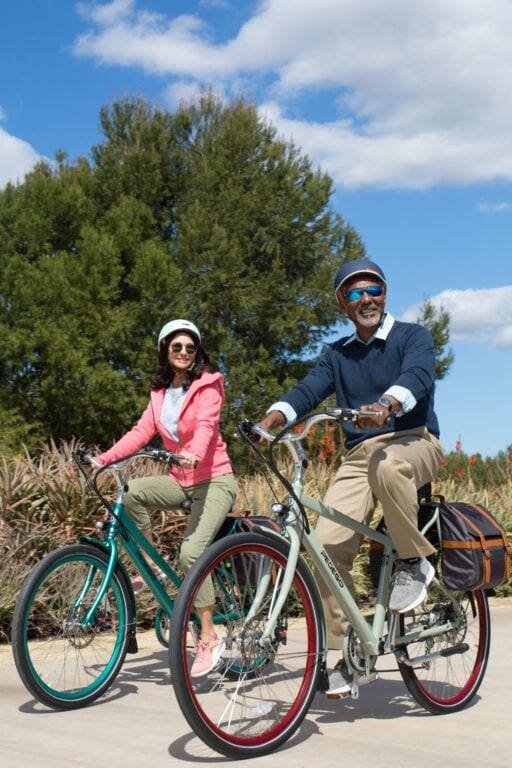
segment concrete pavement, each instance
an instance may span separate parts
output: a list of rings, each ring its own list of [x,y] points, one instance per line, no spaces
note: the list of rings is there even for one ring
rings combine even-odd
[[[512,605],[510,601],[496,601],[492,608],[493,634],[491,655],[487,673],[474,704],[462,712],[443,716],[432,716],[417,707],[411,699],[396,670],[361,690],[359,700],[331,700],[318,694],[301,728],[278,752],[248,761],[231,761],[213,752],[192,734],[177,705],[170,682],[166,652],[155,642],[153,632],[139,638],[140,650],[138,656],[128,656],[122,671],[110,692],[97,703],[85,709],[68,712],[51,712],[32,699],[19,681],[8,646],[0,646],[0,763],[3,768],[78,768],[105,765],[111,768],[174,768],[178,766],[244,766],[272,768],[286,763],[298,768],[318,768],[328,766],[398,768],[431,768],[435,763],[455,768],[502,768],[511,764],[512,730]],[[385,658],[386,667],[395,667]]]

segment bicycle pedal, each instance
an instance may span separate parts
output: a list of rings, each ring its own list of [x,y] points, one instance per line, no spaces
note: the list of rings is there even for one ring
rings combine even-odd
[[[326,691],[325,694],[328,699],[343,699],[350,698],[351,696],[351,691],[348,691],[344,693],[330,693]]]

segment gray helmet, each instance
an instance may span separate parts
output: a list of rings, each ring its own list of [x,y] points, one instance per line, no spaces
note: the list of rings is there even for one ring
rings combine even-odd
[[[161,328],[158,338],[158,347],[160,347],[161,341],[171,334],[180,331],[184,331],[192,333],[197,339],[200,344],[201,342],[201,335],[199,330],[194,323],[183,319],[177,319],[168,322]]]

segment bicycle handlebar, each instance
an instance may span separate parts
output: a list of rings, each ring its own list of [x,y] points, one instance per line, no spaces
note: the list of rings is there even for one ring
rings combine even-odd
[[[257,424],[248,420],[243,421],[237,425],[238,431],[241,436],[258,456],[272,471],[287,490],[294,500],[303,520],[304,530],[309,532],[310,526],[306,512],[302,503],[289,479],[282,474],[272,457],[273,447],[281,441],[285,444],[294,459],[296,469],[295,482],[302,482],[302,475],[308,464],[307,457],[301,443],[313,425],[320,421],[329,420],[357,422],[359,417],[374,416],[374,411],[334,407],[326,407],[324,411],[311,414],[304,419],[298,420],[286,426],[275,435],[263,429]],[[269,441],[268,455],[264,456],[254,439],[254,435]],[[291,431],[298,427],[302,424],[302,429]]]
[[[177,464],[184,458],[181,454],[175,454],[165,449],[151,448],[145,448],[127,456],[120,461],[114,462],[104,465],[100,464],[91,454],[84,449],[78,449],[72,453],[72,458],[76,463],[88,486],[97,496],[109,512],[112,512],[112,505],[102,493],[98,486],[98,481],[101,474],[106,471],[111,470],[117,473],[117,482],[120,490],[126,487],[126,481],[123,472],[135,458],[149,458],[156,461]],[[94,467],[96,471],[90,475],[85,468],[85,465],[90,465]]]
[[[370,417],[376,415],[373,411],[336,407],[326,407],[324,411],[311,414],[305,420],[301,420],[295,423],[304,425],[301,430],[296,432],[287,432],[276,435],[264,430],[257,424],[247,420],[240,423],[237,428],[247,437],[250,438],[251,434],[256,434],[270,442],[275,442],[277,438],[285,442],[298,442],[302,440],[316,423],[326,420],[346,421],[357,422],[358,417]]]
[[[151,448],[145,448],[127,456],[121,460],[104,465],[99,462],[89,453],[83,449],[79,449],[72,454],[74,459],[80,464],[89,464],[99,470],[111,469],[115,471],[120,471],[126,468],[131,462],[137,458],[149,458],[161,462],[172,464],[178,464],[184,457],[180,454],[176,454],[165,449]]]

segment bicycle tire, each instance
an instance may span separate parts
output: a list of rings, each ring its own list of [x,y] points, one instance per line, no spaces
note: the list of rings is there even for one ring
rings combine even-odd
[[[246,758],[265,754],[275,749],[293,735],[305,716],[316,691],[325,634],[323,611],[317,586],[307,565],[300,557],[293,582],[272,637],[265,641],[260,640],[271,600],[277,597],[290,548],[286,540],[251,532],[235,534],[215,543],[204,552],[187,575],[180,590],[173,617],[170,647],[171,677],[179,706],[195,734],[214,750],[228,757]],[[205,677],[191,678],[191,655],[187,646],[187,631],[193,612],[194,598],[207,577],[213,577],[216,595],[216,612],[223,604],[225,615],[222,630],[216,624],[217,634],[224,632],[225,651],[216,668]],[[253,616],[248,615],[258,595],[260,603]]]
[[[400,617],[401,630],[402,634],[415,628],[431,628],[448,620],[453,624],[454,619],[458,627],[439,635],[416,643],[412,643],[401,649],[409,659],[444,653],[411,666],[398,660],[399,669],[404,682],[415,701],[426,710],[434,714],[443,714],[458,711],[466,707],[476,695],[485,674],[489,655],[491,632],[490,616],[487,596],[483,590],[471,592],[452,592],[434,580],[428,590],[426,601],[413,612]]]
[[[156,636],[161,645],[166,648],[169,648],[170,629],[171,619],[167,613],[161,608],[159,608],[155,616],[154,623],[154,628]]]
[[[86,706],[102,695],[115,680],[127,652],[129,632],[135,621],[129,587],[123,570],[118,566],[114,572],[105,597],[88,627],[81,626],[80,620],[85,614],[107,569],[108,555],[98,548],[88,544],[75,544],[53,551],[37,564],[25,581],[15,606],[12,625],[12,647],[17,670],[27,690],[39,701],[54,709],[68,710]],[[90,583],[86,593],[83,588],[89,577]]]

